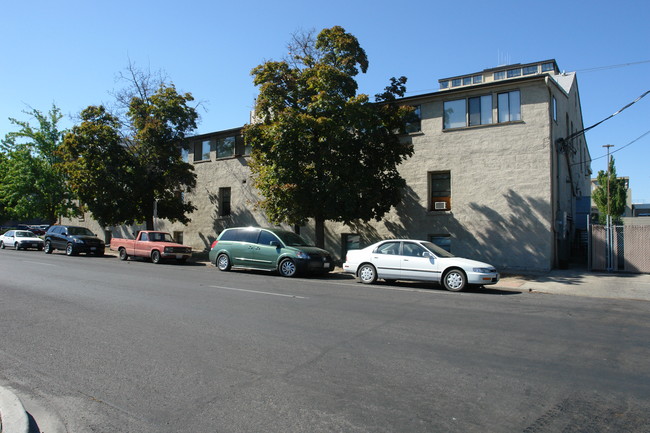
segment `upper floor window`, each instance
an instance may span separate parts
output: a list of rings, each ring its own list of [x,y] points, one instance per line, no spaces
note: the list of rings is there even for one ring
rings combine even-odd
[[[530,75],[538,73],[538,66],[536,65],[532,65],[534,66],[528,66],[523,68],[523,75]]]
[[[510,92],[502,93],[498,94],[498,122],[501,123],[521,120],[521,116],[520,91],[512,91]]]
[[[447,80],[443,80],[445,81],[440,81],[440,87],[441,89],[445,89],[449,87],[449,81]]]
[[[493,122],[492,117],[492,95],[485,95],[481,96],[443,102],[443,125],[444,129],[460,128],[463,127],[490,124]]]
[[[554,64],[551,62],[547,63],[543,63],[541,66],[542,70],[542,72],[554,71],[555,69]]]
[[[458,100],[448,101],[444,102],[443,125],[444,129],[458,128],[466,126],[466,103],[465,99],[460,99]]]
[[[472,84],[472,78],[470,77],[464,77],[463,80],[463,85],[468,85]]]
[[[555,97],[552,97],[552,113],[553,119],[556,123],[557,121],[557,101]]]
[[[409,116],[406,122],[405,127],[405,133],[412,133],[421,131],[421,105],[417,105],[412,107],[414,110]]]
[[[494,80],[502,80],[506,78],[505,71],[499,71],[494,73]]]
[[[469,125],[472,126],[490,124],[492,123],[492,95],[485,95],[478,97],[473,97],[468,99],[469,119]]]
[[[508,78],[512,78],[516,77],[521,76],[521,68],[516,68],[518,69],[511,69],[507,71],[507,76]]]
[[[473,84],[478,84],[482,83],[483,79],[483,76],[481,75],[476,75],[472,77],[472,80]]]
[[[229,137],[224,137],[217,139],[216,148],[216,157],[219,158],[231,157],[235,155],[235,150],[236,136],[227,136]]]
[[[461,86],[462,81],[461,80],[460,78],[456,79],[453,79],[452,82],[452,87],[456,87]]]
[[[210,160],[210,155],[211,145],[210,140],[203,140],[195,143],[194,150],[194,161]]]

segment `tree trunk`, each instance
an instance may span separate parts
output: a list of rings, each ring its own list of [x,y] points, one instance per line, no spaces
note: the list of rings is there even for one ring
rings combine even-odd
[[[324,248],[325,242],[325,219],[321,216],[316,216],[315,219],[315,230],[316,242],[316,246],[320,248]]]

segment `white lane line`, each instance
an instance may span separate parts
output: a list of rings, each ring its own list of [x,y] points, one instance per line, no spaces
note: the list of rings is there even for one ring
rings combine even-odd
[[[275,296],[286,297],[301,299],[308,299],[308,297],[299,296],[295,295],[291,295],[283,294],[268,292],[252,290],[243,289],[218,286],[211,285],[209,287],[221,289],[226,290],[246,292],[258,294],[262,294]]]
[[[25,260],[22,262],[36,264],[43,266],[50,266],[55,267],[58,265],[48,263],[33,261]]]

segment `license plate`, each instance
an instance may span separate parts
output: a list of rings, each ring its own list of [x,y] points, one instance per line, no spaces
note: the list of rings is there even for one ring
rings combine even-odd
[[[179,260],[183,258],[184,256],[180,254],[177,254],[176,257],[176,259],[180,259]]]

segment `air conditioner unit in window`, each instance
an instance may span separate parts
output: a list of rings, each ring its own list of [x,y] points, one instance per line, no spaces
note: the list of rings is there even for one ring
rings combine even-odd
[[[437,210],[443,210],[447,209],[447,203],[445,202],[435,202],[434,205],[434,209]]]

